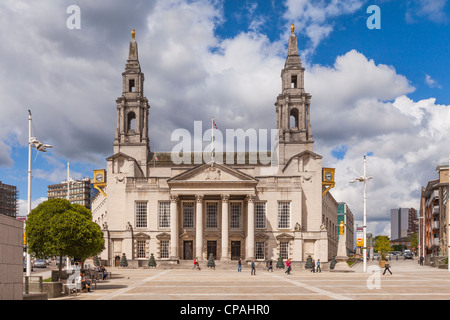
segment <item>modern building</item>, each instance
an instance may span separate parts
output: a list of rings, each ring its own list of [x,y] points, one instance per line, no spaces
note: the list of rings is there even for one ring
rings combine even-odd
[[[330,192],[328,192],[323,195],[322,218],[322,224],[326,227],[328,240],[328,259],[331,260],[335,256],[337,256],[338,244],[338,226],[337,219],[338,203]]]
[[[402,238],[410,237],[409,236],[416,231],[415,220],[416,222],[416,210],[413,208],[400,208],[396,209],[391,209],[391,240],[393,241]]]
[[[439,240],[440,236],[439,223],[439,179],[436,180],[432,180],[428,182],[426,187],[422,187],[419,215],[419,229],[420,231],[419,244],[421,251],[428,255],[439,256]]]
[[[181,260],[190,260],[196,257],[203,261],[212,255],[216,260],[227,261],[240,259],[264,263],[267,259],[290,258],[294,263],[303,262],[310,256],[325,262],[329,260],[328,228],[337,228],[333,221],[323,223],[322,176],[322,157],[313,151],[314,143],[310,121],[311,94],[306,93],[304,83],[304,69],[298,52],[297,39],[293,29],[288,42],[288,52],[285,64],[281,71],[281,92],[276,99],[273,121],[279,135],[278,148],[270,154],[275,161],[267,162],[251,153],[237,152],[218,154],[195,153],[184,149],[181,162],[173,160],[181,153],[162,152],[156,154],[150,150],[149,117],[150,106],[144,94],[144,78],[138,57],[138,46],[133,32],[129,48],[129,56],[123,74],[123,92],[116,102],[117,124],[114,137],[113,154],[106,159],[107,164],[104,172],[94,174],[102,186],[91,202],[93,218],[101,227],[105,240],[105,248],[100,257],[107,265],[117,265],[124,253],[130,266],[145,266],[151,254],[162,263],[177,263]]]
[[[18,211],[18,191],[16,186],[9,185],[5,184],[0,181],[0,214],[16,218]]]
[[[69,181],[69,188],[68,186],[68,182],[66,181],[61,182],[60,184],[48,185],[48,199],[60,198],[67,199],[73,204],[79,204],[86,207],[86,208],[90,209],[91,193],[91,179],[87,178],[80,180],[73,180]],[[67,197],[69,193],[69,198]]]
[[[344,222],[346,238],[347,255],[352,255],[355,251],[355,236],[354,232],[355,228],[354,222],[354,218],[353,214],[348,206],[345,202],[339,202],[337,209],[337,228],[340,224],[342,220]]]
[[[439,193],[439,216],[438,220],[439,236],[439,251],[441,256],[448,257],[448,244],[449,240],[448,236],[449,214],[449,207],[448,203],[449,199],[449,164],[446,165],[441,165],[436,168],[438,172],[439,178],[439,182],[437,186]]]

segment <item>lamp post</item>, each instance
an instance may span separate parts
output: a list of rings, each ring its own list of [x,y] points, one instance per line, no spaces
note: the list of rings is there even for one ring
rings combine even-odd
[[[28,119],[29,125],[29,137],[28,160],[28,196],[27,217],[31,211],[31,178],[32,180],[31,170],[32,160],[31,162],[32,146],[38,150],[36,151],[47,152],[46,148],[51,148],[53,146],[39,142],[36,137],[32,137],[32,115],[30,110],[28,110],[29,115]],[[31,259],[28,247],[27,249],[27,262],[26,275],[31,277]]]
[[[364,164],[363,175],[351,181],[350,182],[350,183],[359,182],[364,182],[363,204],[363,272],[366,273],[367,271],[367,245],[366,240],[367,242],[366,235],[366,183],[367,181],[372,179],[372,177],[367,177],[366,174],[366,156],[364,156]]]

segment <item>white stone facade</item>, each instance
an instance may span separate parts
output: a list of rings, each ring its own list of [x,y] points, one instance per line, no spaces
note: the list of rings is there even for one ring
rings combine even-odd
[[[170,262],[195,259],[206,260],[211,253],[216,260],[227,261],[236,259],[263,261],[270,259],[276,260],[279,256],[301,263],[310,255],[322,261],[328,261],[328,237],[322,214],[322,157],[313,152],[313,142],[309,119],[310,95],[305,92],[303,85],[303,68],[298,54],[296,37],[293,33],[289,40],[288,58],[282,73],[283,89],[276,102],[276,119],[280,140],[277,166],[246,161],[242,164],[225,164],[220,161],[203,161],[199,164],[174,164],[169,153],[159,153],[155,156],[150,150],[150,138],[148,134],[148,119],[150,106],[143,94],[143,75],[140,70],[135,39],[130,42],[130,54],[123,77],[123,95],[117,101],[117,127],[114,144],[114,154],[107,159],[105,196],[99,192],[91,203],[94,220],[102,227],[105,238],[105,249],[100,257],[110,265],[118,264],[124,252],[130,265],[146,265],[151,253],[157,260]],[[290,117],[294,117],[295,126],[289,127]]]

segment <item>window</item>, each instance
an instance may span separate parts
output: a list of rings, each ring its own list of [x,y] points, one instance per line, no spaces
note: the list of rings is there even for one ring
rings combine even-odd
[[[280,242],[280,257],[283,259],[288,259],[289,247],[289,242]]]
[[[292,75],[291,78],[291,88],[297,88],[297,75]]]
[[[143,228],[147,227],[147,202],[136,202],[135,205],[135,222],[136,228]]]
[[[170,226],[170,202],[159,202],[159,215],[158,213],[159,219],[159,227],[162,228],[169,228]]]
[[[265,259],[265,243],[263,242],[256,242],[255,245],[255,258],[259,260],[261,260]]]
[[[135,92],[135,81],[134,79],[130,79],[129,82],[129,92]]]
[[[217,225],[218,216],[217,212],[218,204],[217,202],[207,202],[206,205],[206,228],[215,228],[219,227]]]
[[[138,240],[137,243],[137,258],[146,258],[146,252],[145,248],[146,246],[146,241],[142,241]]]
[[[278,202],[278,229],[289,229],[290,227],[290,202],[283,201],[279,201],[281,202]]]
[[[230,202],[230,229],[234,229],[242,227],[241,226],[241,222],[240,224],[242,212],[242,203],[238,202]]]
[[[165,259],[169,258],[169,241],[161,241],[160,244],[160,249],[161,259]]]
[[[183,228],[194,228],[194,202],[183,202]]]
[[[256,202],[255,205],[255,228],[260,229],[265,229],[266,227],[266,202]]]

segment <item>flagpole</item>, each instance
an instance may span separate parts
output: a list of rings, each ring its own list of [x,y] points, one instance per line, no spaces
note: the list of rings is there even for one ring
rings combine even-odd
[[[214,116],[212,118],[211,127],[212,131],[211,129],[212,146],[211,153],[212,162],[214,162]]]

